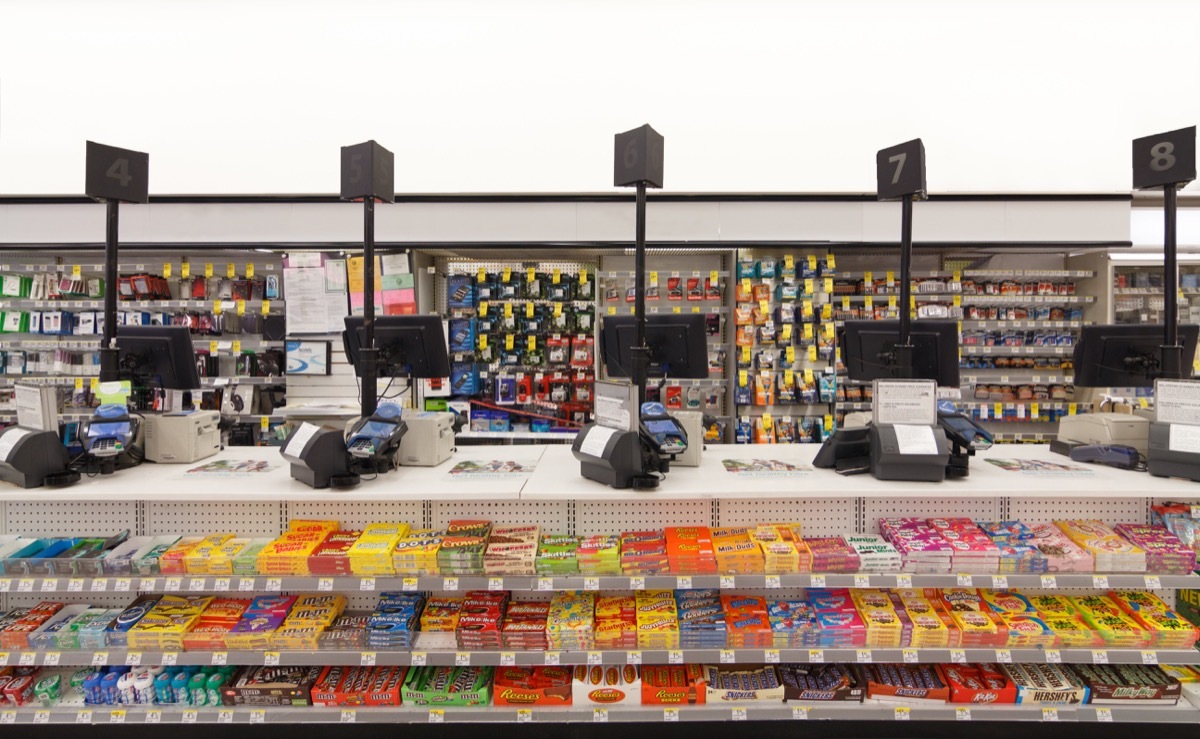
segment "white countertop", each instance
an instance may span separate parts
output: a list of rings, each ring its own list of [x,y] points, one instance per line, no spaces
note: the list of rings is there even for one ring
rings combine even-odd
[[[674,467],[657,489],[649,491],[617,490],[581,477],[579,463],[567,445],[463,447],[439,467],[403,467],[348,489],[313,489],[291,478],[288,465],[275,447],[232,447],[198,463],[173,465],[148,463],[107,476],[86,477],[71,488],[25,490],[0,485],[0,500],[112,501],[131,500],[246,502],[276,501],[369,502],[433,500],[591,500],[595,501],[887,497],[1020,497],[1078,499],[1156,498],[1200,501],[1200,484],[1100,466],[1075,463],[1041,445],[1000,445],[971,459],[970,477],[937,483],[878,480],[868,474],[845,477],[831,471],[810,468],[819,445],[707,445],[700,467]],[[450,471],[463,462],[487,463],[495,460],[537,465],[533,471],[457,474]],[[798,467],[795,471],[728,472],[723,460],[775,460]],[[1069,465],[1073,471],[1010,471],[986,462],[990,459],[1011,459]],[[219,476],[189,471],[224,461],[236,468]],[[266,471],[237,471],[237,462],[265,461]]]

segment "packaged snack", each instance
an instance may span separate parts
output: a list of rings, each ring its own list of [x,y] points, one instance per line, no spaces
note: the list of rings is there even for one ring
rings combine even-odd
[[[871,664],[860,665],[866,680],[867,688],[867,697],[886,702],[932,702],[943,703],[949,700],[950,692],[938,665]]]
[[[1011,679],[995,665],[983,663],[984,664],[947,665],[938,666],[949,687],[951,703],[985,704],[1008,704],[1015,703],[1017,699],[1017,688]]]
[[[587,705],[603,706],[618,705],[636,705],[641,703],[642,695],[642,686],[637,667],[630,665],[619,666],[579,665],[573,668],[572,693],[573,704],[582,706]]]
[[[1091,694],[1088,703],[1097,704],[1176,705],[1182,694],[1182,687],[1179,681],[1156,665],[1125,664],[1103,665],[1080,664],[1069,667]]]
[[[784,688],[784,701],[807,702],[811,701],[862,702],[866,693],[864,681],[856,665],[824,664],[788,664],[779,666],[777,670]]]
[[[222,703],[227,706],[306,706],[311,704],[311,690],[323,670],[320,666],[307,667],[246,667],[221,691]]]
[[[759,667],[742,667],[726,665],[718,666],[706,665],[701,668],[706,685],[706,702],[755,701],[778,702],[783,700],[785,691],[772,664]]]
[[[494,667],[417,667],[409,670],[404,682],[403,701],[408,704],[418,705],[445,706],[487,705],[491,703]]]
[[[703,669],[698,665],[667,665],[641,666],[640,673],[642,684],[642,704],[647,705],[664,705],[673,706],[705,704],[707,695]]]
[[[495,669],[493,699],[495,705],[572,705],[572,667],[540,666],[531,668],[519,667],[500,667]]]
[[[1050,664],[1004,664],[999,667],[1017,688],[1017,704],[1040,704],[1059,705],[1082,704],[1088,702],[1090,691],[1075,674],[1066,665]]]

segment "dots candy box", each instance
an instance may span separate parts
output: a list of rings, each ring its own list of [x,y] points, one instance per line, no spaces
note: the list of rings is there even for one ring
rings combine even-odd
[[[440,573],[437,561],[437,554],[444,536],[444,531],[431,529],[413,529],[397,541],[392,555],[395,572],[401,575],[436,575]]]
[[[938,665],[867,664],[860,666],[866,679],[867,697],[886,702],[930,702],[943,703],[949,700],[950,691]]]
[[[615,666],[589,666],[579,665],[574,668],[572,683],[572,699],[574,705],[608,706],[613,705],[637,705],[641,703],[642,693],[642,682],[637,668],[633,665]]]
[[[1076,544],[1093,555],[1095,562],[1095,570],[1099,572],[1146,572],[1146,551],[1119,536],[1117,532],[1099,520],[1070,520],[1053,522],[1064,534]]]
[[[862,702],[866,695],[865,680],[856,665],[828,664],[789,664],[777,666],[777,671],[784,688],[784,700],[803,702]]]
[[[1004,664],[999,667],[1017,688],[1016,704],[1035,704],[1058,705],[1083,704],[1088,701],[1090,691],[1082,682],[1076,674],[1063,665],[1053,664]]]

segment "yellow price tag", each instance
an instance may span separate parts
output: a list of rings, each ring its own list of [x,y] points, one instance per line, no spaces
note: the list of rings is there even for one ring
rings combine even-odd
[[[89,386],[90,390],[94,392],[98,389],[100,382],[99,377],[92,377],[89,382]]]
[[[526,318],[533,319],[535,312],[535,303],[526,303],[525,308],[525,314]]]
[[[888,305],[889,309],[897,309],[897,297],[894,295],[889,295],[888,300]]]
[[[260,417],[260,429],[265,432],[269,429],[270,417],[265,415]]]
[[[745,364],[749,364],[751,360],[751,347],[746,346],[741,347],[742,363]]]
[[[767,300],[759,300],[759,309],[761,314],[766,315],[770,314],[769,304]]]
[[[255,273],[254,263],[247,263],[245,267],[245,278],[249,279],[253,278]]]
[[[993,409],[994,415],[996,419],[1002,419],[1004,414],[1003,411],[1003,403],[994,403]]]
[[[803,324],[804,338],[810,340],[814,337],[814,333],[813,324],[807,322]]]
[[[536,351],[537,341],[535,335],[529,335],[527,339],[527,350],[533,352],[531,351]]]
[[[818,353],[816,345],[810,345],[807,349],[808,357],[808,361],[814,363],[818,361]]]
[[[842,306],[844,310],[850,310],[851,306],[851,300],[849,296],[843,296],[842,301]]]
[[[245,300],[239,299],[236,303],[236,311],[237,315],[241,316],[245,314],[246,305],[245,304]]]
[[[76,377],[74,383],[75,381],[75,389],[78,391],[83,389],[84,385],[84,378],[80,377]]]
[[[815,384],[815,379],[813,371],[811,368],[804,368],[804,380],[805,384],[810,386]]]
[[[171,277],[172,269],[172,265],[169,263],[164,263],[162,271],[164,279],[168,279]]]
[[[213,356],[217,356],[218,352],[218,342],[214,340],[209,342],[209,353]]]
[[[270,310],[270,300],[265,300],[265,298],[262,302],[262,315],[267,316]]]
[[[823,291],[828,294],[832,294],[834,291],[834,283],[832,278],[826,277],[823,281]]]
[[[1068,415],[1074,416],[1077,412],[1077,403],[1070,403],[1068,406]]]
[[[824,323],[823,326],[823,330],[826,337],[827,338],[832,340],[835,335],[835,327],[833,323]]]
[[[719,284],[719,274],[717,270],[711,270],[709,277],[709,284],[714,287]]]
[[[835,257],[833,253],[827,253],[826,258],[826,264],[828,269],[832,270],[836,270],[836,264]]]
[[[739,386],[744,387],[748,385],[748,370],[739,370],[738,377]]]
[[[616,315],[617,311],[615,306],[611,306],[607,307],[607,315]]]
[[[916,300],[915,296],[910,296],[910,302],[909,306],[910,310],[911,311],[916,309]]]
[[[232,343],[232,351],[235,356],[241,353],[241,340],[234,340]]]
[[[752,288],[751,281],[749,278],[743,278],[741,282],[742,292],[749,296],[752,292]]]
[[[506,351],[513,351],[515,344],[515,339],[514,335],[510,334],[505,334],[505,345]]]
[[[531,282],[535,281],[536,277],[536,272],[535,268],[531,267],[527,269],[527,282]]]
[[[185,260],[181,262],[180,273],[181,279],[188,279],[190,276],[190,263]]]
[[[895,272],[890,270],[886,272],[886,280],[889,287],[893,286],[895,282]]]
[[[786,342],[790,342],[792,337],[792,324],[784,324],[781,329],[781,341]]]
[[[563,305],[560,303],[555,303],[553,307],[553,313],[554,317],[561,317],[563,308]]]
[[[795,346],[790,345],[785,348],[785,361],[790,365],[795,363]]]
[[[511,280],[511,267],[504,267],[502,271],[502,282],[507,283]]]
[[[868,295],[864,300],[864,307],[869,310],[873,309],[873,297]]]
[[[213,267],[212,263],[206,262],[204,266],[204,276],[206,279],[213,277]]]
[[[513,307],[511,303],[504,303],[504,318],[513,318]]]
[[[73,277],[78,278],[80,277],[82,272],[81,265],[73,265],[71,269],[71,273]]]
[[[488,313],[489,305],[488,301],[481,301],[479,304],[479,312],[481,317],[485,317]]]
[[[682,310],[680,306],[673,306],[672,309],[672,313],[677,314],[681,314]]]
[[[1031,402],[1030,409],[1031,417],[1036,418],[1040,417],[1040,406],[1038,402]]]
[[[813,254],[808,254],[807,257],[808,266],[810,271],[816,271],[817,267],[817,257]]]
[[[486,281],[486,270],[483,268],[479,268],[477,274],[477,282],[482,283]]]
[[[236,275],[236,264],[231,262],[227,263],[226,274],[227,272],[227,278],[233,279]]]
[[[653,287],[657,287],[659,283],[658,280],[658,271],[650,271],[648,281],[649,286]]]
[[[792,254],[784,254],[784,261],[785,269],[790,272],[794,271],[794,258]]]
[[[864,285],[868,286],[873,285],[873,272],[867,270],[864,274]]]
[[[1145,409],[1149,408],[1149,403],[1148,398],[1142,397],[1139,400],[1139,404],[1141,408]]]
[[[701,313],[701,308],[698,306],[693,306],[692,308],[692,312],[693,314],[697,314]]]
[[[961,296],[956,294],[952,297],[952,302],[955,307],[960,307],[962,304],[962,300]]]
[[[762,417],[762,425],[764,430],[769,431],[773,426],[773,421],[772,417],[770,413],[764,413]]]
[[[812,278],[806,278],[804,282],[804,288],[805,294],[812,295],[815,291],[815,280]]]
[[[552,283],[556,285],[561,283],[561,271],[559,268],[555,268],[552,273]]]
[[[213,311],[214,315],[220,315],[222,311],[222,301],[216,300],[213,305]]]
[[[478,347],[482,350],[486,350],[488,345],[488,334],[480,334],[478,338]]]
[[[790,369],[786,369],[783,376],[784,382],[785,387],[791,387],[795,385],[794,376],[794,371]]]
[[[830,414],[826,414],[824,417],[824,428],[826,433],[829,433],[833,431],[833,416]]]
[[[952,277],[953,282],[961,282],[962,278],[962,274],[961,270],[954,270]]]
[[[813,300],[804,300],[802,306],[802,315],[805,317],[812,317],[814,308],[813,307]]]
[[[581,268],[579,271],[579,280],[580,284],[587,284],[588,280],[588,272],[586,268]]]

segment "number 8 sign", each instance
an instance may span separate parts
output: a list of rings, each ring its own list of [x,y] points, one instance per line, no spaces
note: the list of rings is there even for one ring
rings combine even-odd
[[[1135,139],[1132,143],[1133,188],[1138,189],[1147,189],[1184,184],[1196,179],[1196,126]]]

